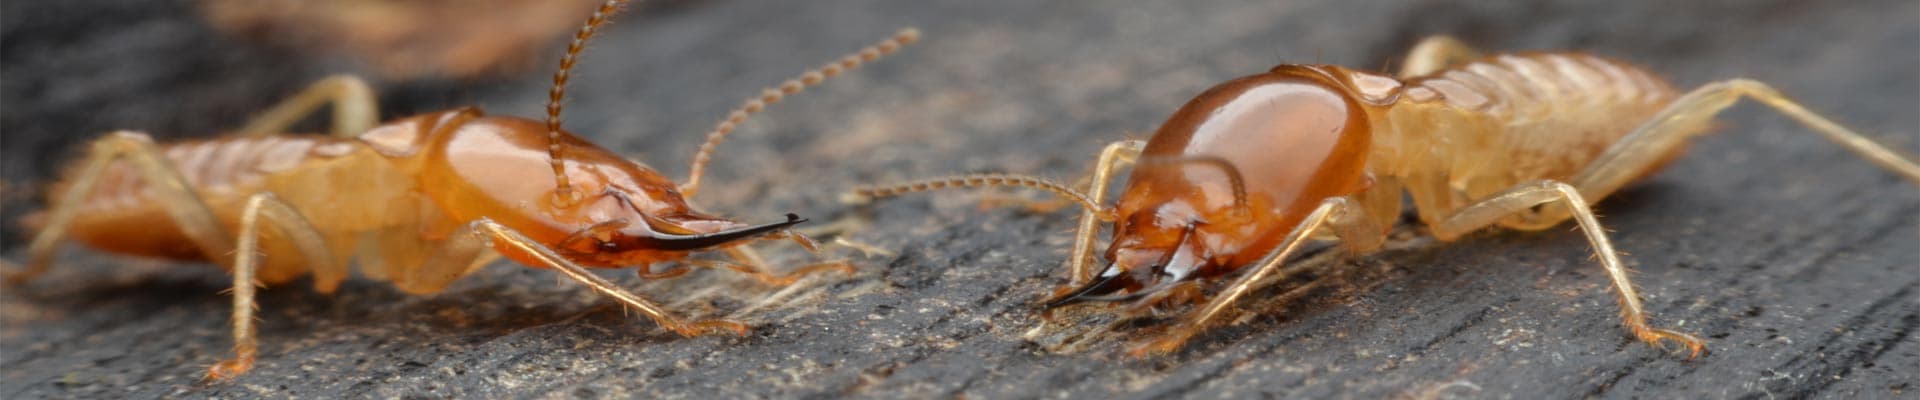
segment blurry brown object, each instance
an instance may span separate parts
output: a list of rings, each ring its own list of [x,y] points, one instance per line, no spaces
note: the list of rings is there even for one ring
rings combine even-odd
[[[549,44],[572,30],[599,0],[345,0],[319,1],[269,0],[200,0],[201,11],[214,27],[230,35],[312,52],[343,54],[363,60],[382,77],[401,80],[432,76],[464,78],[509,74],[528,70],[547,59],[535,56]]]

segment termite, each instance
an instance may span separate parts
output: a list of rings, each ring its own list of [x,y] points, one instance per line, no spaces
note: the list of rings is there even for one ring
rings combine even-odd
[[[1031,176],[999,174],[966,175],[854,189],[849,200],[858,201],[942,188],[982,186],[1023,186],[1049,190],[1083,207],[1065,285],[1042,305],[1047,309],[1085,302],[1127,303],[1135,311],[1196,301],[1203,281],[1237,278],[1177,319],[1164,335],[1131,348],[1132,355],[1174,352],[1266,277],[1273,276],[1306,241],[1335,238],[1355,256],[1379,250],[1402,214],[1403,191],[1430,234],[1444,243],[1493,225],[1534,232],[1574,219],[1611,281],[1625,327],[1635,338],[1658,347],[1667,340],[1685,346],[1691,360],[1705,349],[1704,341],[1692,335],[1650,325],[1629,272],[1588,206],[1680,156],[1690,138],[1708,131],[1715,115],[1743,98],[1759,101],[1869,161],[1920,184],[1920,167],[1912,160],[1806,109],[1760,81],[1736,79],[1710,83],[1684,94],[1652,74],[1629,64],[1573,51],[1483,55],[1455,39],[1434,36],[1417,44],[1396,77],[1330,65],[1279,65],[1266,72],[1220,83],[1193,98],[1166,120],[1148,140],[1117,141],[1103,148],[1086,191]],[[1104,268],[1094,268],[1094,246],[1102,223],[1113,224]],[[1108,189],[1120,168],[1134,166],[1116,204],[1106,205]]]
[[[39,232],[30,244],[27,265],[7,278],[17,284],[48,270],[57,244],[67,237],[110,253],[217,262],[231,271],[233,356],[208,368],[208,379],[227,379],[249,371],[257,356],[255,285],[284,283],[312,272],[315,290],[331,294],[348,275],[347,258],[356,255],[363,274],[413,294],[434,294],[491,259],[488,250],[525,265],[554,270],[645,315],[661,327],[687,337],[719,333],[746,336],[747,325],[729,320],[683,320],[658,304],[591,273],[588,268],[636,268],[642,277],[663,278],[686,272],[686,267],[658,272],[652,267],[702,251],[723,251],[735,260],[723,265],[774,285],[789,283],[803,274],[852,269],[843,263],[815,264],[780,276],[766,271],[760,258],[743,244],[762,239],[789,238],[812,250],[814,243],[787,229],[806,220],[789,213],[783,221],[749,225],[697,211],[688,201],[700,188],[702,171],[718,143],[748,116],[822,81],[880,58],[918,39],[918,31],[908,27],[887,39],[764,91],[734,110],[711,130],[693,159],[686,183],[678,185],[655,171],[561,129],[561,108],[570,72],[586,43],[628,0],[610,0],[600,5],[573,37],[554,76],[545,121],[483,114],[477,107],[466,107],[402,118],[376,126],[376,99],[366,82],[346,75],[324,79],[265,112],[231,136],[162,146],[141,133],[120,130],[92,143],[89,153],[54,190]],[[332,135],[288,135],[280,132],[328,102],[333,106]]]

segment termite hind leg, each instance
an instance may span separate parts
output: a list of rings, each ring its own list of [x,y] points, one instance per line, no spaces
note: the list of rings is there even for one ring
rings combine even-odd
[[[221,361],[210,368],[206,375],[208,380],[227,380],[244,373],[252,367],[258,350],[254,315],[257,310],[255,299],[256,289],[262,285],[255,279],[260,259],[259,226],[263,220],[271,222],[313,265],[334,266],[333,255],[319,232],[297,211],[269,193],[260,193],[249,198],[242,212],[233,269],[232,333],[234,337],[233,358]],[[316,276],[316,281],[330,281],[334,286],[345,276]]]
[[[586,286],[590,289],[610,297],[638,311],[662,327],[684,336],[690,337],[716,333],[726,333],[745,337],[749,331],[747,325],[735,321],[719,320],[686,321],[674,316],[661,306],[654,302],[629,292],[562,257],[558,253],[512,229],[487,219],[482,219],[470,224],[466,234],[457,236],[472,236],[483,242],[488,239],[500,242],[537,259],[545,266],[561,273],[567,277]]]
[[[1640,296],[1629,278],[1629,273],[1579,190],[1571,185],[1554,181],[1536,181],[1519,185],[1459,209],[1430,228],[1434,235],[1443,240],[1449,240],[1491,225],[1508,216],[1523,212],[1541,204],[1558,203],[1570,210],[1573,218],[1587,238],[1610,279],[1621,308],[1623,323],[1639,340],[1658,346],[1665,340],[1670,340],[1685,346],[1690,352],[1689,359],[1696,357],[1705,349],[1703,340],[1689,334],[1653,327],[1647,323]]]
[[[88,157],[82,163],[78,173],[73,176],[68,187],[51,201],[46,225],[29,244],[27,265],[24,270],[7,274],[6,281],[11,284],[23,282],[46,271],[56,248],[103,174],[114,161],[126,159],[152,189],[156,201],[185,235],[210,259],[223,259],[233,251],[232,236],[220,224],[204,201],[190,189],[191,185],[157,148],[146,134],[129,131],[117,131],[92,143]]]
[[[1230,306],[1235,301],[1253,289],[1254,285],[1279,272],[1289,257],[1321,227],[1331,228],[1341,241],[1341,245],[1355,251],[1368,251],[1379,248],[1387,237],[1375,218],[1370,217],[1359,202],[1345,197],[1336,197],[1324,201],[1291,232],[1274,251],[1266,255],[1250,269],[1200,308],[1187,313],[1163,335],[1131,351],[1135,357],[1153,353],[1169,353],[1178,349]]]
[[[289,127],[309,115],[320,106],[331,102],[333,107],[332,135],[346,137],[358,135],[374,127],[378,123],[377,100],[368,84],[360,78],[349,75],[335,75],[317,81],[290,98],[281,102],[255,117],[237,132],[242,135],[252,136],[287,133]]]
[[[732,247],[724,250],[736,262],[727,262],[720,264],[729,270],[743,274],[770,286],[785,286],[790,285],[805,277],[815,274],[827,272],[838,271],[847,275],[852,275],[858,271],[850,264],[846,262],[828,262],[811,264],[797,268],[785,274],[775,274],[767,270],[768,264],[758,252],[746,247]]]
[[[1588,197],[1597,198],[1611,193],[1669,157],[1693,135],[1703,131],[1711,118],[1744,96],[1768,106],[1865,159],[1910,181],[1920,184],[1920,167],[1912,157],[1900,154],[1799,105],[1764,83],[1741,78],[1705,85],[1681,97],[1604,152],[1583,171],[1567,181]]]
[[[1094,249],[1102,220],[1101,216],[1095,209],[1083,209],[1076,232],[1074,246],[1069,259],[1069,282],[1054,293],[1052,297],[1056,299],[1069,294],[1093,280],[1095,274]],[[1105,204],[1108,190],[1116,176],[1115,171],[1130,164],[1138,158],[1145,145],[1144,140],[1125,140],[1111,143],[1104,148],[1095,166],[1087,194],[1092,204]]]
[[[1480,53],[1457,39],[1448,36],[1441,35],[1427,37],[1414,46],[1404,61],[1399,77],[1403,79],[1427,75],[1440,70],[1465,64],[1481,57]]]

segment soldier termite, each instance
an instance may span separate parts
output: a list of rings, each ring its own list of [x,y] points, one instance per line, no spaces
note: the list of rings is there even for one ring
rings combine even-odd
[[[552,269],[643,314],[662,327],[687,337],[714,333],[747,334],[746,325],[728,320],[683,321],[664,308],[591,273],[588,268],[637,268],[643,278],[671,277],[687,270],[654,271],[649,265],[682,259],[697,251],[720,250],[736,260],[720,264],[771,284],[788,284],[802,274],[852,269],[843,263],[816,264],[781,275],[766,272],[757,254],[742,245],[761,238],[789,238],[811,249],[814,243],[786,230],[804,220],[789,213],[783,222],[745,224],[699,212],[687,202],[699,188],[702,170],[718,143],[748,116],[803,89],[891,53],[918,38],[918,31],[905,28],[890,38],[769,89],[742,104],[713,129],[695,155],[686,184],[678,185],[654,171],[560,129],[561,104],[571,68],[587,42],[628,0],[603,2],[574,36],[553,79],[545,121],[485,115],[473,106],[402,118],[377,126],[375,96],[362,80],[344,76],[325,79],[262,114],[231,136],[188,143],[156,144],[143,134],[121,130],[93,143],[90,152],[52,192],[49,211],[35,218],[43,225],[30,245],[27,267],[8,276],[8,282],[20,283],[48,270],[57,243],[68,237],[109,252],[221,263],[232,271],[234,356],[209,368],[209,379],[229,378],[248,371],[257,355],[254,321],[256,284],[280,284],[312,272],[317,291],[330,294],[348,276],[347,257],[357,255],[363,273],[414,294],[436,293],[484,263],[488,249],[526,265]],[[332,135],[285,135],[282,130],[328,102],[333,108]],[[278,234],[263,237],[262,224]]]
[[[1624,325],[1637,339],[1656,345],[1668,340],[1685,346],[1693,358],[1706,348],[1695,336],[1650,325],[1626,268],[1588,206],[1679,156],[1689,138],[1709,130],[1713,116],[1743,97],[1759,101],[1869,161],[1920,184],[1920,165],[1803,107],[1761,82],[1739,79],[1711,83],[1684,94],[1638,67],[1581,53],[1541,52],[1483,56],[1452,38],[1433,37],[1414,47],[1397,78],[1330,65],[1280,65],[1265,73],[1228,81],[1205,91],[1174,113],[1149,140],[1114,142],[1102,151],[1086,192],[1035,177],[998,174],[970,175],[854,189],[852,201],[941,188],[996,185],[1045,188],[1084,207],[1070,259],[1069,283],[1044,304],[1048,308],[1088,302],[1130,302],[1134,310],[1204,298],[1200,282],[1240,275],[1184,316],[1164,335],[1133,349],[1135,355],[1174,351],[1263,279],[1274,274],[1305,241],[1334,237],[1355,254],[1378,250],[1401,215],[1403,196],[1410,197],[1421,221],[1437,239],[1447,242],[1492,225],[1539,231],[1573,218],[1591,245],[1619,300]],[[1094,242],[1103,221],[1114,224],[1103,268],[1095,268]],[[1136,164],[1116,205],[1104,203],[1116,170]]]

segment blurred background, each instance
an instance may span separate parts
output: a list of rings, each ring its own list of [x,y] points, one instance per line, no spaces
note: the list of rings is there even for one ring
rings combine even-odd
[[[674,0],[636,4],[591,45],[576,75],[566,115],[569,129],[680,178],[704,131],[748,95],[910,25],[925,31],[923,43],[771,108],[720,148],[701,201],[710,211],[755,221],[794,211],[824,221],[860,215],[876,223],[853,236],[899,254],[860,259],[862,278],[825,285],[792,313],[765,316],[752,339],[671,338],[538,271],[497,265],[439,296],[408,298],[379,283],[353,282],[333,297],[314,294],[301,282],[264,293],[262,366],[233,385],[196,385],[197,370],[225,351],[223,278],[209,268],[175,268],[73,251],[46,281],[0,295],[0,397],[492,397],[757,395],[779,397],[1287,396],[1292,397],[1896,397],[1909,395],[1920,368],[1918,279],[1920,191],[1756,106],[1739,106],[1670,170],[1602,204],[1601,213],[1634,264],[1655,319],[1707,336],[1716,353],[1689,363],[1629,340],[1579,236],[1564,232],[1480,235],[1459,244],[1423,243],[1334,266],[1363,273],[1310,276],[1335,283],[1274,304],[1254,303],[1237,323],[1212,330],[1180,354],[1146,361],[1120,358],[1127,328],[1083,353],[1049,351],[1062,338],[1030,336],[1039,321],[1029,303],[1056,284],[1074,215],[975,209],[978,194],[926,195],[854,210],[834,200],[851,185],[959,172],[1007,171],[1077,178],[1107,141],[1142,137],[1177,106],[1214,83],[1288,63],[1329,63],[1389,71],[1412,43],[1429,34],[1450,34],[1489,51],[1579,49],[1640,64],[1686,88],[1732,76],[1766,80],[1809,106],[1910,154],[1920,147],[1920,1],[1701,1],[1689,2],[1222,1],[1218,2]],[[0,3],[0,208],[10,260],[27,239],[14,221],[40,204],[45,183],[90,140],[114,129],[142,130],[164,140],[215,136],[322,76],[351,72],[375,82],[383,119],[471,104],[500,115],[541,116],[547,83],[566,40],[597,1],[397,1],[85,0]],[[648,286],[671,296],[689,290],[667,283]]]

